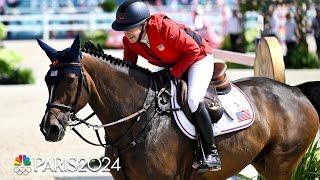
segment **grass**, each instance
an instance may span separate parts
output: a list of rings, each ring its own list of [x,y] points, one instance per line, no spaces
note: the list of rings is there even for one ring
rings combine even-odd
[[[292,177],[292,180],[302,180],[300,179],[309,180],[313,180],[317,178],[319,179],[320,177],[320,147],[317,147],[317,143],[318,145],[317,141],[316,143],[312,144],[305,155],[302,159],[299,165],[295,171]]]

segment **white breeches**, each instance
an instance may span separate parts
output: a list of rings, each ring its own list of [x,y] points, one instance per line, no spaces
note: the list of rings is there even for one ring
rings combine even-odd
[[[199,103],[203,101],[204,98],[211,79],[213,74],[214,68],[214,59],[212,55],[208,55],[203,59],[202,59],[191,65],[191,66],[188,71],[188,104],[191,111],[193,113],[198,109]]]

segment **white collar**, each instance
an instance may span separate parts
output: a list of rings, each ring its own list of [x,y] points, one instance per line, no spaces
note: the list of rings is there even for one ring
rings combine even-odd
[[[150,49],[150,45],[148,37],[146,30],[146,25],[144,28],[144,33],[143,31],[142,37],[140,41],[140,42],[146,44]]]

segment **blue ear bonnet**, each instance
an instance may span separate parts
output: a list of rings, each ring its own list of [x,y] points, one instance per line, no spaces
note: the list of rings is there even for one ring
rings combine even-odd
[[[73,73],[77,75],[78,77],[82,77],[81,74],[82,73],[81,66],[70,65],[67,63],[80,63],[81,58],[82,60],[82,55],[80,49],[80,38],[78,34],[70,48],[67,48],[61,51],[57,51],[42,41],[38,39],[37,40],[39,44],[39,45],[45,52],[51,61],[52,65],[45,77],[45,82],[46,80],[47,85],[52,85],[56,84],[62,79],[64,74]]]
[[[80,63],[80,62],[82,55],[81,51],[79,49],[76,51],[70,48],[67,48],[61,51],[57,51],[55,54],[55,56],[59,63],[66,63],[73,62]],[[76,52],[71,52],[74,51]]]

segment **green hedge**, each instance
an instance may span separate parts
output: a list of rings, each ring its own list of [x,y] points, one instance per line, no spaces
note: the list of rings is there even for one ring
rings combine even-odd
[[[244,39],[242,43],[240,51],[243,52],[255,52],[255,42],[257,35],[257,31],[254,29],[246,29],[244,33],[242,33],[242,36]],[[224,40],[221,46],[221,49],[230,51],[231,49],[231,43],[230,36],[228,35],[226,36],[225,36]]]
[[[228,69],[248,69],[252,68],[252,67],[240,64],[230,62],[226,62]]]
[[[4,24],[0,22],[0,40],[1,40],[5,39],[7,35],[7,31],[5,25]]]
[[[230,36],[225,36],[221,46],[221,49],[229,51],[231,50],[231,43]]]
[[[298,44],[297,48],[293,50],[292,55],[289,57],[288,57],[290,60],[290,64],[285,68],[293,68],[297,69],[308,68],[320,68],[320,61],[317,55],[310,53],[308,49],[305,44],[299,43],[301,44]]]
[[[22,59],[22,56],[18,54],[14,51],[5,49],[0,49],[0,84],[28,84],[33,83],[35,82],[33,74],[31,70],[29,69],[23,69],[19,68],[19,65]]]
[[[107,40],[108,36],[107,32],[101,30],[97,30],[95,31],[88,31],[84,33],[81,39],[81,43],[82,47],[83,45],[86,41],[91,40],[97,47],[97,44],[99,44],[103,47],[101,48],[106,48],[105,45],[105,44]]]
[[[103,11],[107,12],[111,12],[115,11],[115,10],[117,6],[116,1],[114,0],[106,0],[100,5],[103,10]]]

